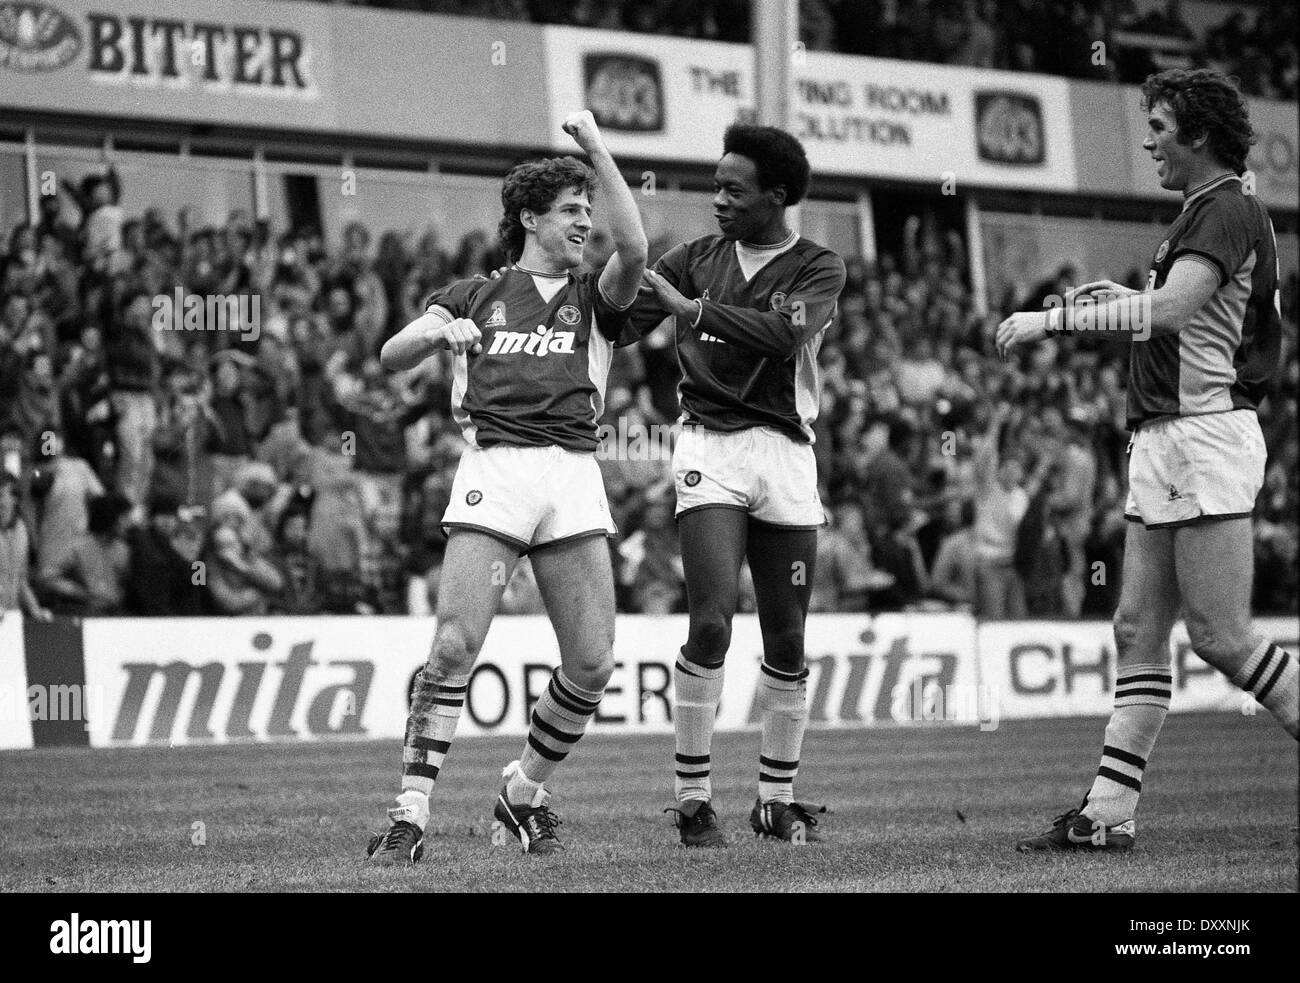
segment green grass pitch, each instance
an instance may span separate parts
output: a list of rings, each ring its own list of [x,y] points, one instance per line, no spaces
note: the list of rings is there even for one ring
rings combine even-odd
[[[987,734],[970,727],[809,732],[798,787],[799,797],[833,806],[823,825],[829,842],[800,848],[753,839],[746,819],[756,791],[757,733],[722,734],[714,742],[715,803],[733,844],[727,851],[684,851],[662,808],[671,802],[671,736],[587,736],[551,783],[566,853],[538,859],[490,843],[490,813],[502,766],[519,752],[519,739],[465,739],[454,745],[435,796],[424,863],[405,869],[374,869],[363,861],[367,834],[379,828],[398,779],[399,742],[225,746],[166,749],[52,750],[0,752],[0,891],[691,891],[1070,891],[1297,891],[1297,745],[1269,718],[1219,714],[1170,715],[1146,775],[1136,849],[1127,856],[1021,856],[1011,849],[1015,836],[1045,828],[1052,816],[1078,803],[1096,768],[1104,719],[1012,721]]]

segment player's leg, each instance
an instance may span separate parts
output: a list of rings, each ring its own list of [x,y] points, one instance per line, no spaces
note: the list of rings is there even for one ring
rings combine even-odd
[[[1250,518],[1234,518],[1183,527],[1174,531],[1174,548],[1177,579],[1185,601],[1185,618],[1193,651],[1268,708],[1293,738],[1298,735],[1298,672],[1296,659],[1253,629],[1250,609],[1254,561],[1253,533]]]
[[[759,681],[759,700],[762,712],[758,802],[750,819],[755,832],[782,838],[815,839],[809,828],[817,823],[800,808],[790,809],[807,719],[804,630],[815,569],[817,529],[785,528],[751,520],[748,532],[747,558],[753,579],[764,652]]]
[[[412,836],[402,823],[424,830],[429,814],[429,797],[449,748],[463,708],[469,676],[519,554],[518,547],[485,533],[464,529],[453,529],[448,542],[439,587],[435,636],[428,660],[416,677],[404,739],[402,790],[389,814],[392,824],[383,844],[372,844],[372,858],[382,862],[402,862],[419,844],[419,836]],[[413,842],[388,844],[400,834]]]
[[[675,795],[679,803],[711,800],[711,740],[724,680],[724,659],[730,644],[732,621],[737,606],[739,571],[745,555],[748,519],[746,512],[727,506],[703,507],[679,515],[678,525],[689,614],[688,638],[681,650],[674,669],[674,721],[676,737]]]
[[[1110,828],[1134,818],[1145,768],[1168,710],[1172,691],[1169,638],[1181,600],[1174,568],[1174,530],[1146,528],[1140,523],[1128,523],[1121,596],[1114,620],[1116,669],[1113,712],[1107,726],[1101,762],[1082,813]]]
[[[497,818],[517,834],[526,852],[549,852],[558,846],[550,811],[545,808],[544,784],[579,741],[596,712],[613,668],[615,610],[612,568],[606,536],[598,534],[537,549],[531,555],[535,576],[559,644],[561,662],[532,711],[527,738],[520,759],[507,768],[507,784],[497,805]]]
[[[1169,638],[1181,602],[1175,576],[1172,529],[1146,529],[1141,523],[1129,522],[1127,528],[1120,603],[1114,618],[1116,673],[1113,711],[1105,732],[1103,752],[1096,777],[1081,807],[1064,813],[1046,833],[1020,840],[1016,847],[1022,851],[1065,849],[1075,846],[1125,849],[1132,845],[1132,830],[1122,829],[1111,835],[1111,828],[1129,823],[1135,813],[1145,767],[1167,713],[1172,689]]]
[[[553,830],[559,822],[547,806],[543,784],[580,738],[597,709],[612,668],[614,617],[613,577],[607,538],[615,533],[599,468],[593,455],[553,446],[541,450],[533,467],[525,472],[539,499],[538,523],[531,537],[533,571],[560,648],[561,663],[531,714],[529,731],[521,758],[509,764],[502,775],[508,780],[495,802],[494,817],[530,853],[548,853],[561,848]]]

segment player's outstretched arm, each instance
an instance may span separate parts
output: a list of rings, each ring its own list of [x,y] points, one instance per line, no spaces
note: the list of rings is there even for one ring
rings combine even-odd
[[[447,320],[449,316],[435,309],[418,317],[385,342],[380,354],[381,365],[388,371],[401,371],[415,367],[437,351],[450,350],[457,355],[469,352],[478,353],[481,349],[481,332],[474,322],[466,317]]]
[[[1207,261],[1189,256],[1175,262],[1163,286],[1151,292],[1137,292],[1105,280],[1067,294],[1065,306],[1038,312],[1017,312],[1002,322],[997,331],[997,348],[1004,358],[1016,348],[1059,333],[1119,336],[1123,332],[1139,341],[1178,332],[1203,308],[1220,286],[1218,271]],[[1087,295],[1094,303],[1080,304],[1078,299]]]
[[[602,192],[607,195],[610,212],[610,230],[615,250],[602,273],[599,286],[607,300],[616,307],[625,308],[635,300],[648,257],[648,242],[635,201],[603,139],[591,112],[583,110],[569,114],[562,127],[588,155],[597,174]]]

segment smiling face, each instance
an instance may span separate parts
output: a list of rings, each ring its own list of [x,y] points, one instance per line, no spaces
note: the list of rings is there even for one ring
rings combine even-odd
[[[762,242],[763,233],[780,222],[785,194],[783,187],[761,190],[755,163],[748,158],[734,153],[728,153],[720,161],[715,172],[713,205],[715,218],[724,239]]]
[[[579,266],[583,261],[584,249],[592,228],[591,216],[592,208],[587,195],[582,189],[574,187],[560,193],[547,212],[539,214],[527,209],[521,210],[520,219],[526,231],[524,253],[520,259],[520,265],[545,272],[559,272]]]
[[[1191,143],[1185,144],[1178,141],[1177,125],[1172,107],[1165,102],[1161,102],[1152,107],[1148,115],[1148,133],[1143,145],[1157,163],[1157,176],[1163,189],[1181,192],[1190,186],[1189,173],[1197,158],[1197,150]]]

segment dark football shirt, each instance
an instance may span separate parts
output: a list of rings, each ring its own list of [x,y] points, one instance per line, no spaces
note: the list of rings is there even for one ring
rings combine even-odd
[[[515,266],[495,280],[472,279],[457,281],[431,295],[425,307],[447,319],[470,318],[482,331],[482,353],[456,356],[453,368],[452,412],[469,444],[484,447],[500,444],[527,446],[553,445],[591,453],[597,449],[597,422],[603,411],[604,392],[615,341],[626,328],[628,313],[613,306],[598,289],[600,271],[552,275],[527,272]]]
[[[1257,197],[1244,192],[1241,179],[1230,174],[1191,194],[1154,256],[1147,291],[1162,287],[1177,259],[1193,256],[1211,266],[1219,277],[1219,287],[1208,301],[1179,332],[1134,342],[1131,347],[1126,419],[1130,430],[1155,417],[1194,415],[1258,407],[1279,364],[1281,338],[1279,280],[1275,235],[1268,214]]]
[[[688,317],[676,317],[675,337],[682,378],[679,389],[683,423],[727,432],[758,426],[774,426],[800,442],[813,443],[813,425],[820,407],[820,381],[817,356],[826,329],[832,322],[846,278],[844,262],[832,251],[800,236],[772,246],[752,246],[711,234],[674,247],[654,267],[688,299],[702,299],[703,307],[697,325]],[[631,311],[631,328],[638,335],[652,330],[668,313],[653,294],[640,294]]]

